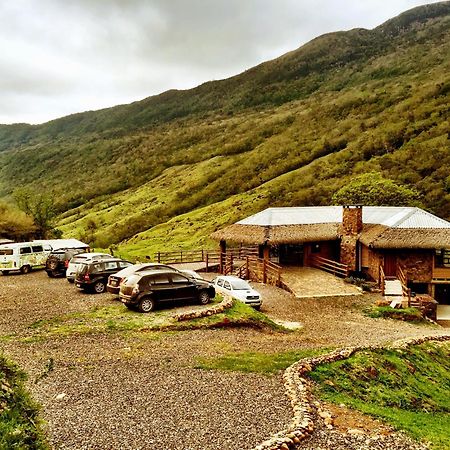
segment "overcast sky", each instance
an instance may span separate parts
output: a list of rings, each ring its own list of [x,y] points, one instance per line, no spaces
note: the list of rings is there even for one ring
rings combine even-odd
[[[371,28],[410,8],[434,1],[418,0],[0,0],[0,123],[28,122],[39,123],[73,113],[127,103],[174,88],[186,89],[210,80],[229,77],[266,60],[271,59],[296,48],[323,33],[360,27]]]

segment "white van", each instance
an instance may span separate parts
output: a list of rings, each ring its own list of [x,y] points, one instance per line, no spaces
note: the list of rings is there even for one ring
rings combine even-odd
[[[0,246],[0,270],[3,275],[7,275],[10,271],[19,271],[23,273],[28,273],[34,268],[45,266],[46,260],[51,251],[51,247],[49,244],[32,242],[22,242],[20,243],[4,244]]]

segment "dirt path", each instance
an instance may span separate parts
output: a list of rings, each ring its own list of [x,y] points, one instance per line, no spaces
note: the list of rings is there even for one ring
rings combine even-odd
[[[52,320],[68,312],[81,312],[116,303],[111,295],[85,295],[62,279],[49,279],[42,271],[25,276],[0,276],[0,345],[5,352],[30,374],[29,387],[34,395],[42,404],[44,417],[48,422],[51,444],[58,449],[99,449],[112,448],[135,449],[249,449],[286,425],[291,417],[290,407],[285,397],[281,374],[274,376],[194,369],[198,358],[243,351],[264,352],[269,353],[309,347],[334,347],[340,345],[389,341],[408,336],[441,332],[437,329],[363,317],[359,308],[371,301],[370,297],[300,300],[279,289],[258,285],[264,297],[263,311],[273,317],[303,322],[304,327],[300,332],[284,334],[245,329],[192,331],[171,333],[119,333],[115,332],[56,335],[44,339],[36,337],[33,324],[42,319]]]

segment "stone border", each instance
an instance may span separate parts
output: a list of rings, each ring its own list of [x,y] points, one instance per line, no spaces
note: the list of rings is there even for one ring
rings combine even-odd
[[[436,336],[426,336],[419,338],[412,338],[399,340],[388,346],[377,345],[362,347],[346,347],[321,356],[305,358],[293,364],[285,370],[283,377],[287,397],[289,398],[294,413],[293,418],[288,429],[280,431],[267,440],[257,446],[252,450],[284,450],[295,449],[299,443],[310,435],[314,429],[314,423],[312,419],[312,410],[310,386],[308,382],[303,376],[319,365],[349,358],[351,356],[358,351],[367,350],[390,349],[404,349],[412,345],[417,345],[429,341],[445,341],[450,340],[450,335],[438,335]]]
[[[231,296],[224,296],[224,299],[219,303],[215,305],[208,308],[194,311],[190,311],[176,314],[172,316],[176,321],[182,321],[196,319],[214,315],[222,313],[227,309],[231,308],[235,302]]]

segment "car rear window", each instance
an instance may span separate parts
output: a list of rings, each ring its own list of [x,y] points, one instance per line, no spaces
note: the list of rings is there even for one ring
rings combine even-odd
[[[0,255],[13,255],[13,250],[11,249],[0,249]]]
[[[51,258],[55,258],[59,260],[64,260],[66,256],[66,253],[62,252],[53,252],[48,256]]]
[[[71,263],[81,263],[85,261],[89,257],[85,256],[81,256],[80,254],[80,256],[76,256],[72,258]]]

